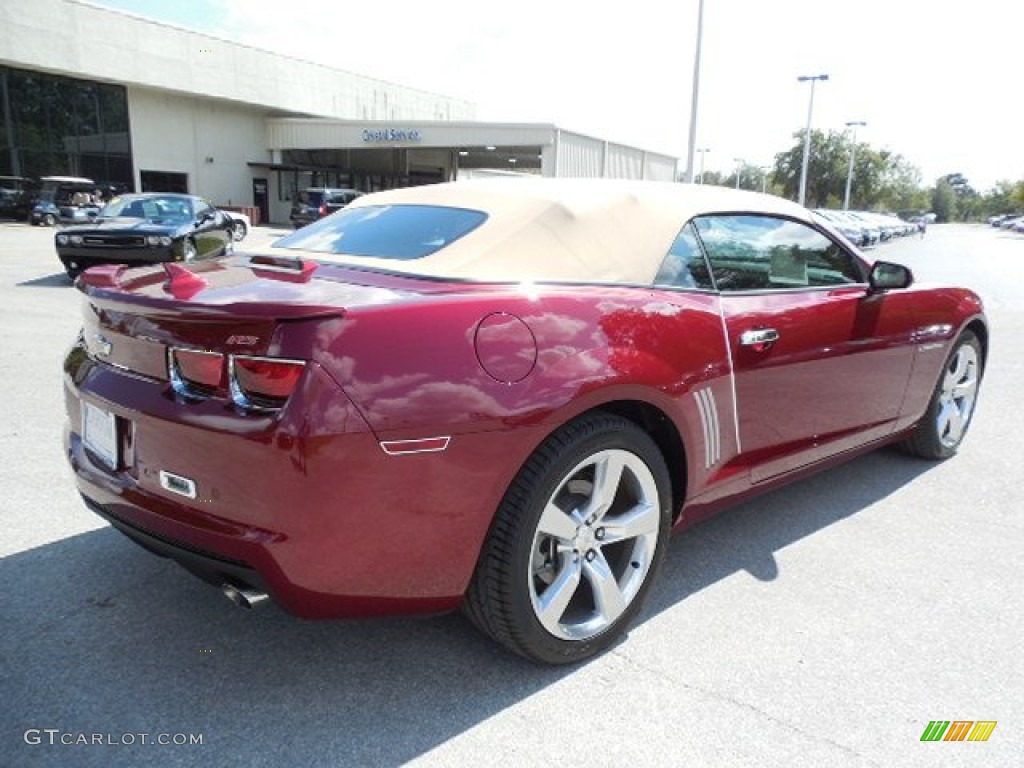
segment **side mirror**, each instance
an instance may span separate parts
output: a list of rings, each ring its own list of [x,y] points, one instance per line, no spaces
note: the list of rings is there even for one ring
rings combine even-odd
[[[872,292],[878,292],[895,289],[905,289],[913,283],[913,275],[910,269],[905,266],[889,262],[879,261],[873,265],[869,277],[869,284]]]

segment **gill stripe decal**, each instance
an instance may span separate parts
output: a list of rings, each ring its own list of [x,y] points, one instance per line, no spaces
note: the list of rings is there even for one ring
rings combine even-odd
[[[712,391],[709,387],[692,392],[700,416],[704,439],[705,453],[705,468],[710,468],[721,460],[721,438],[719,417],[715,398]]]

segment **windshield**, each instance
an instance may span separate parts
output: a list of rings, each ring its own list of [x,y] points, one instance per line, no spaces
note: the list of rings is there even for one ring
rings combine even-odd
[[[274,244],[275,248],[310,250],[321,254],[369,257],[400,260],[412,260],[427,256],[455,241],[479,226],[488,216],[482,211],[450,207],[419,205],[376,205],[346,208],[279,240]]]
[[[193,217],[191,202],[186,198],[174,196],[167,197],[131,198],[114,198],[98,214],[100,218],[130,218],[143,219],[151,221],[190,221]]]
[[[318,190],[304,190],[299,193],[299,202],[300,204],[312,207],[319,207],[323,201],[323,192]]]

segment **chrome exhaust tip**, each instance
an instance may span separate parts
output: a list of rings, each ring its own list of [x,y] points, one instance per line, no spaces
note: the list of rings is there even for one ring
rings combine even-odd
[[[269,599],[269,595],[261,591],[245,588],[241,588],[229,583],[221,584],[221,591],[231,602],[240,607],[247,609],[251,609]]]

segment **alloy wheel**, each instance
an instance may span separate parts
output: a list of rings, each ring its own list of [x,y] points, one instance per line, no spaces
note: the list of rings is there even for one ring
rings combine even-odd
[[[970,419],[977,394],[979,369],[977,352],[972,345],[964,344],[958,347],[947,368],[943,377],[939,399],[939,407],[936,424],[938,436],[943,445],[949,447],[957,445],[962,438]]]
[[[571,470],[552,495],[541,514],[534,537],[529,576],[529,592],[535,616],[550,634],[563,640],[579,641],[602,633],[624,613],[645,582],[658,541],[661,514],[657,484],[649,468],[636,455],[621,449],[606,449],[586,458]]]

